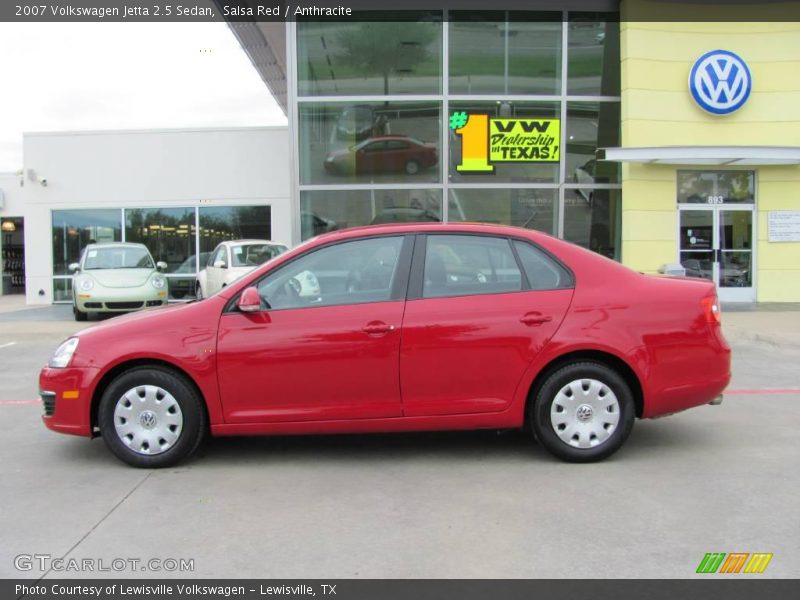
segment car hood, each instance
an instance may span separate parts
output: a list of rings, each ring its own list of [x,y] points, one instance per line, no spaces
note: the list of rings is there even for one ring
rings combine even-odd
[[[73,360],[72,366],[82,368],[104,368],[111,361],[123,356],[129,358],[139,355],[166,360],[173,362],[175,345],[165,344],[164,339],[178,340],[180,347],[191,348],[197,340],[204,340],[213,345],[220,314],[227,301],[223,298],[212,297],[198,302],[183,303],[148,309],[111,318],[75,333],[73,337],[79,338],[81,342]]]
[[[101,269],[87,271],[82,274],[90,276],[98,283],[104,287],[111,288],[124,288],[137,287],[145,284],[154,271],[151,269]]]

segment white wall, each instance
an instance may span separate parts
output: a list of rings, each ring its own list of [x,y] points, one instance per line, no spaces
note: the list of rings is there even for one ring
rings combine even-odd
[[[23,216],[25,207],[24,196],[24,189],[20,184],[22,179],[20,175],[11,173],[0,173],[0,190],[4,199],[4,206],[0,208],[0,217],[18,217]]]
[[[262,128],[36,133],[23,134],[25,181],[24,193],[25,197],[26,295],[29,304],[46,304],[52,302],[51,209],[169,206],[271,205],[272,239],[292,243],[291,233],[288,131],[286,127]]]

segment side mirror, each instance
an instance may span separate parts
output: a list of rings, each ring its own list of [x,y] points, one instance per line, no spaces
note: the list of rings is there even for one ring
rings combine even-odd
[[[225,262],[222,260],[218,260],[213,263],[213,267],[218,268],[227,268]]]
[[[237,306],[240,311],[249,313],[261,311],[261,299],[256,287],[247,287],[237,301]]]
[[[68,265],[68,270],[73,273],[79,270],[79,263],[72,263]]]
[[[156,266],[157,270],[161,272],[165,271],[168,269],[168,265],[166,262],[162,261],[157,261]]]

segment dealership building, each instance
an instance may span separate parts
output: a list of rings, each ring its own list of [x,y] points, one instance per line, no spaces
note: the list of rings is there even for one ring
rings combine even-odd
[[[555,11],[485,10],[437,10],[360,13],[348,20],[319,19],[285,23],[233,22],[229,25],[288,118],[288,128],[191,132],[116,132],[63,141],[56,135],[26,138],[23,180],[25,187],[25,290],[30,303],[68,300],[70,280],[65,269],[89,239],[141,240],[170,265],[170,280],[191,279],[212,245],[231,236],[269,237],[294,244],[326,231],[374,223],[421,221],[474,221],[507,224],[549,232],[648,274],[664,269],[714,279],[724,302],[800,302],[800,52],[800,22],[781,22],[780,3],[763,7],[764,21],[670,21],[668,2],[600,1]],[[196,143],[216,147],[214,136],[224,136],[228,151],[191,152]],[[89,191],[58,187],[81,174]],[[109,160],[106,142],[127,155],[126,163]],[[106,180],[125,170],[128,174],[113,184]],[[81,144],[94,155],[81,161]],[[169,151],[157,150],[161,143],[174,144]],[[636,20],[644,7],[651,18]],[[15,216],[2,209],[3,223]]]

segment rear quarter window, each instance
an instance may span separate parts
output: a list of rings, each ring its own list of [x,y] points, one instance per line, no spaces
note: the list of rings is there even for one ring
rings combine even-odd
[[[574,287],[574,279],[571,273],[554,259],[541,250],[526,242],[515,240],[513,243],[529,283],[531,290],[546,290],[570,288]]]

